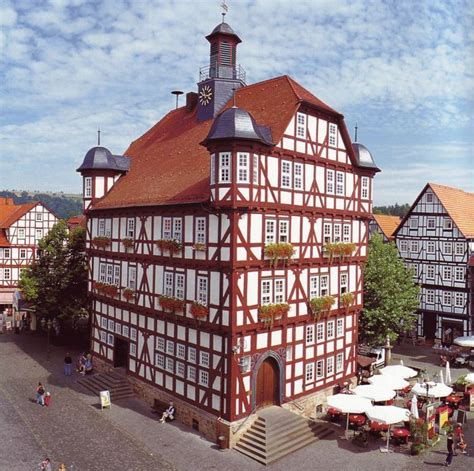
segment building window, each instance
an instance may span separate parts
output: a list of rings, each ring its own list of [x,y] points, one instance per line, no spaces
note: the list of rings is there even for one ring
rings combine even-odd
[[[210,356],[208,352],[202,352],[201,350],[200,355],[200,366],[205,367],[209,367],[210,363]]]
[[[275,242],[275,238],[276,234],[275,233],[276,221],[274,220],[267,220],[265,224],[265,242],[267,243],[271,243]]]
[[[262,305],[273,303],[283,303],[285,300],[285,279],[278,279],[272,280],[266,279],[261,281],[261,301]]]
[[[188,350],[188,361],[192,363],[196,363],[196,349],[193,347],[189,347]]]
[[[336,145],[336,135],[337,127],[336,125],[331,123],[330,125],[329,123],[329,146],[335,147]]]
[[[416,279],[419,275],[419,266],[417,264],[413,264],[413,275]]]
[[[136,356],[137,347],[135,343],[130,343],[130,353],[132,356]]]
[[[274,282],[274,302],[277,303],[283,303],[285,299],[285,280],[283,279],[275,279]]]
[[[336,333],[337,337],[339,337],[343,336],[344,330],[344,319],[342,318],[338,319],[337,320],[337,328]]]
[[[310,299],[317,298],[319,295],[319,276],[315,275],[311,276],[310,275],[309,285],[309,289]]]
[[[316,325],[316,336],[317,342],[321,342],[324,341],[324,323],[321,322]]]
[[[36,229],[35,232],[35,237],[37,241],[41,239],[42,239],[43,235],[43,230],[41,229]]]
[[[443,293],[443,305],[450,306],[451,304],[451,292],[445,291]]]
[[[127,337],[128,339],[129,335],[129,327],[124,325],[122,328],[122,336]]]
[[[331,224],[327,223],[324,223],[323,228],[323,240],[325,244],[328,243],[330,243],[332,240],[332,229]]]
[[[329,276],[327,275],[321,275],[320,278],[320,297],[328,295],[329,287]]]
[[[455,281],[464,281],[465,277],[465,268],[463,267],[455,267]]]
[[[303,187],[303,164],[299,163],[295,163],[294,166],[294,189],[301,190]]]
[[[316,363],[316,379],[320,379],[324,378],[324,360],[318,360]]]
[[[344,186],[345,180],[345,176],[344,172],[337,172],[336,175],[336,194],[339,195],[344,195],[345,193],[345,184]]]
[[[116,322],[115,325],[115,333],[117,333],[119,335],[123,334],[122,333],[121,324],[120,324]]]
[[[129,266],[128,269],[128,288],[130,288],[132,290],[136,290],[136,275],[137,271],[136,267],[133,267]]]
[[[18,239],[25,239],[25,228],[19,228],[18,231]]]
[[[185,367],[184,363],[180,362],[176,362],[176,374],[179,376],[184,377],[185,375]]]
[[[167,272],[165,272],[164,281],[164,295],[167,296],[173,296],[174,292],[173,287],[173,273]]]
[[[327,340],[329,340],[334,339],[335,335],[334,329],[335,325],[335,322],[333,321],[328,321],[327,324]]]
[[[121,277],[120,270],[120,266],[118,265],[114,265],[114,275],[113,284],[118,287],[120,286],[120,281]]]
[[[444,254],[451,255],[452,253],[452,243],[450,242],[444,242],[443,245],[443,250]]]
[[[114,335],[110,334],[108,334],[107,337],[107,344],[111,346],[115,345],[114,344],[114,337],[115,339]]]
[[[304,139],[306,138],[306,115],[301,113],[297,113],[297,130],[296,128],[297,133],[297,137]]]
[[[170,340],[169,340],[167,341],[166,342],[166,353],[170,355],[174,355],[174,342]]]
[[[442,269],[443,276],[443,280],[447,281],[451,281],[452,279],[452,267],[450,266],[443,266]]]
[[[403,252],[407,252],[408,250],[408,241],[404,240],[401,240],[400,243],[400,251]]]
[[[105,221],[104,219],[100,219],[98,222],[98,236],[105,236]]]
[[[41,213],[36,213],[36,221],[39,222],[43,221],[43,214]]]
[[[333,229],[333,242],[341,242],[341,225],[339,224],[334,224]]]
[[[464,307],[464,293],[460,292],[456,292],[454,302],[456,307]]]
[[[185,280],[185,275],[183,274],[177,274],[179,273],[175,274],[175,297],[179,299],[184,299],[184,294],[185,290],[184,288]]]
[[[27,253],[26,249],[20,249],[19,251],[20,259],[26,259],[27,255]]]
[[[195,221],[195,242],[201,244],[205,244],[206,242],[206,218],[204,217],[197,217]]]
[[[92,197],[92,178],[90,177],[85,177],[84,180],[84,195],[87,199],[88,198]]]
[[[106,332],[102,331],[100,331],[100,340],[104,343],[106,343],[107,339],[107,335]]]
[[[429,304],[434,304],[434,290],[427,290],[426,293],[426,303]]]
[[[206,277],[198,276],[197,279],[197,285],[198,289],[197,296],[197,300],[201,303],[205,305],[209,304],[208,303],[208,278]]]
[[[162,235],[163,239],[170,240],[172,237],[172,218],[166,217],[167,218],[163,218],[163,230]]]
[[[280,220],[278,225],[279,229],[278,240],[280,242],[288,242],[288,230],[289,222],[286,220]]]
[[[3,271],[3,279],[6,281],[10,281],[11,279],[11,269],[9,268],[4,268]]]
[[[167,357],[166,360],[166,370],[171,373],[174,373],[174,359]]]
[[[155,354],[155,366],[159,368],[164,369],[165,365],[165,357],[161,354],[157,354],[159,353]]]
[[[368,199],[369,195],[369,178],[367,177],[361,177],[361,198],[366,199]]]
[[[434,279],[435,270],[435,266],[433,265],[428,265],[427,268],[427,279]]]
[[[334,357],[328,357],[326,361],[326,372],[327,376],[330,376],[334,374]]]
[[[418,253],[419,249],[419,246],[418,241],[414,240],[412,240],[410,246],[411,244],[411,248],[410,251],[414,253]]]
[[[444,218],[443,223],[443,228],[446,230],[451,230],[453,226],[452,225],[452,220],[449,218]]]
[[[455,254],[458,255],[464,255],[465,248],[463,243],[455,243]]]
[[[427,229],[435,229],[435,222],[436,222],[434,218],[428,218],[427,221]]]
[[[334,170],[330,170],[328,169],[326,173],[326,190],[327,194],[334,194]]]
[[[188,366],[187,369],[187,379],[192,382],[195,382],[196,380],[196,371],[195,367],[191,366]]]
[[[343,370],[343,353],[340,353],[336,355],[336,373],[342,372]]]
[[[427,244],[427,253],[432,254],[436,253],[435,252],[435,242],[433,241],[428,241]]]
[[[215,154],[211,154],[210,167],[210,184],[213,185],[215,184],[215,174],[216,168],[215,161],[216,157]]]
[[[182,219],[178,217],[179,218],[173,218],[173,239],[177,241],[181,242],[182,238]]]
[[[137,337],[137,332],[136,328],[131,328],[130,331],[130,339],[134,341],[136,341]]]
[[[185,346],[182,344],[177,344],[176,347],[176,356],[179,358],[185,359]]]
[[[433,201],[433,194],[431,193],[427,193],[426,196],[426,202],[428,203],[432,203]]]
[[[102,317],[101,319],[101,323],[100,324],[103,329],[107,329],[107,319],[106,317]]]
[[[253,184],[258,185],[259,179],[259,158],[258,154],[254,154],[253,157],[253,179],[252,177]]]
[[[350,242],[351,240],[351,225],[349,224],[344,224],[343,229],[343,242]]]
[[[200,370],[199,373],[199,384],[206,387],[208,386],[209,377],[209,373],[208,372],[204,370]]]
[[[314,325],[309,325],[307,326],[306,327],[306,344],[308,344],[309,345],[314,343]]]
[[[113,284],[113,265],[109,264],[107,266],[107,283],[109,284]]]
[[[340,276],[340,294],[342,294],[347,292],[348,284],[348,274],[346,273],[341,273]]]
[[[291,188],[291,162],[283,160],[281,162],[281,186],[284,188]]]
[[[220,153],[219,156],[220,160],[219,171],[219,183],[227,183],[231,181],[231,157],[230,153]]]
[[[104,282],[106,281],[106,273],[107,267],[105,263],[100,263],[99,268],[99,281]]]
[[[314,364],[312,363],[307,363],[305,369],[306,369],[305,374],[305,378],[306,382],[313,382],[314,380]]]
[[[239,362],[239,366],[242,373],[247,373],[250,371],[251,365],[251,360],[250,356],[244,356],[243,358],[242,356]]]
[[[410,218],[410,228],[413,229],[417,229],[418,227],[418,218],[414,217]]]
[[[135,219],[133,218],[128,218],[127,221],[127,225],[126,236],[133,239],[135,236]]]
[[[238,153],[237,156],[237,162],[238,182],[241,183],[249,183],[249,154],[247,153]]]

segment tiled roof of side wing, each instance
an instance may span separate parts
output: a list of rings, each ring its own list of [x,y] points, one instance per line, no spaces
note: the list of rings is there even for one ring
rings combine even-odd
[[[432,183],[429,183],[429,185],[440,201],[449,215],[463,235],[467,238],[474,238],[474,193],[464,191],[460,189]]]
[[[393,234],[395,230],[398,226],[401,220],[401,218],[397,216],[386,215],[374,214],[373,216],[375,220],[379,226],[386,237],[390,239],[393,238]]]
[[[200,144],[206,137],[214,120],[198,122],[195,109],[191,114],[183,107],[170,112],[146,133],[131,144],[124,154],[132,158],[129,173],[118,180],[110,192],[100,201],[94,205],[94,209],[202,202],[207,201],[210,195],[209,178],[209,152]],[[236,91],[236,105],[250,113],[257,123],[270,128],[274,142],[279,142],[288,124],[302,100],[338,118],[342,116],[310,93],[286,75],[244,87]],[[232,106],[232,99],[227,103],[226,108]]]
[[[0,228],[0,247],[10,246],[10,243],[7,238],[5,232],[5,230]]]
[[[37,202],[32,202],[19,205],[0,205],[0,228],[7,228],[11,226],[15,222],[39,203]]]

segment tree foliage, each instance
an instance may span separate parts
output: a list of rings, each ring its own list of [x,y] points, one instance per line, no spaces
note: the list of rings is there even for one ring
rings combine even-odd
[[[362,339],[372,345],[385,345],[387,335],[393,342],[402,333],[412,331],[416,320],[415,312],[419,305],[418,297],[419,287],[414,283],[413,278],[414,273],[412,269],[407,269],[398,255],[398,251],[394,243],[384,243],[381,234],[374,234],[369,244],[368,259],[364,269],[364,309],[360,319],[359,330]]]
[[[69,232],[65,221],[61,220],[56,224],[44,238],[39,241],[38,248],[38,256],[31,266],[22,271],[19,286],[25,299],[40,317],[63,318],[82,317],[87,316],[87,263],[85,253],[85,228],[79,227]]]
[[[378,206],[373,209],[374,214],[379,214],[396,216],[403,217],[407,214],[410,208],[410,205],[408,203],[400,205],[396,202],[395,205],[382,206]]]

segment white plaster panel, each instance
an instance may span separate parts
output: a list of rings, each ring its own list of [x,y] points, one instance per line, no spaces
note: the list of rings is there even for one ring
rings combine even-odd
[[[263,349],[267,348],[268,342],[268,333],[266,332],[261,333],[257,334],[257,349]]]
[[[319,357],[323,355],[324,353],[324,345],[319,345],[315,348],[317,348],[317,357]]]
[[[303,390],[303,380],[301,379],[299,379],[294,382],[294,393],[297,394],[301,393]]]
[[[302,343],[301,343],[294,345],[294,358],[297,359],[303,358],[304,354],[302,353],[304,352]]]
[[[195,387],[190,385],[188,385],[187,388],[187,396],[190,400],[195,401],[196,393]]]
[[[196,330],[194,329],[189,329],[188,334],[189,342],[195,344],[196,344]]]
[[[272,331],[271,334],[271,344],[272,346],[279,345],[282,343],[282,330],[278,330],[276,331]]]
[[[304,326],[297,326],[296,329],[295,336],[295,340],[298,341],[302,340],[304,337]]]

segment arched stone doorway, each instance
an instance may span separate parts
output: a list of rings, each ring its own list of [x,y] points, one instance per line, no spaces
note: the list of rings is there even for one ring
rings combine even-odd
[[[255,400],[255,408],[261,408],[273,405],[280,405],[280,368],[276,359],[271,356],[267,356],[260,365],[257,371],[255,385],[255,392],[254,396]]]

